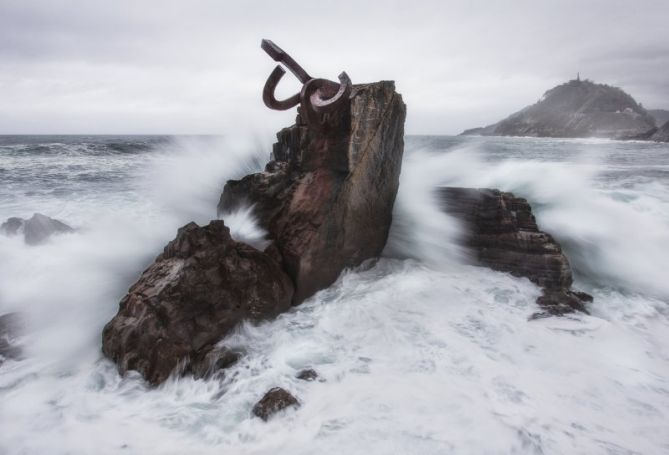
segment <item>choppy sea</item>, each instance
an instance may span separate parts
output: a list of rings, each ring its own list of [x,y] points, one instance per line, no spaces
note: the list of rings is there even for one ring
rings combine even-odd
[[[136,375],[121,376],[100,351],[101,328],[116,312],[121,296],[182,225],[192,220],[203,224],[216,217],[216,203],[225,181],[258,170],[268,158],[271,139],[257,143],[225,137],[57,136],[0,136],[0,222],[11,216],[30,217],[35,211],[62,220],[78,232],[55,237],[40,246],[27,246],[17,237],[0,236],[0,315],[18,310],[26,317],[23,360],[6,360],[0,367],[0,454],[392,454],[669,454],[669,144],[601,140],[429,136],[407,137],[400,187],[386,256],[374,264],[344,272],[336,284],[270,323],[243,326],[222,342],[247,352],[223,380],[174,379],[152,390]],[[513,192],[530,200],[540,227],[560,240],[575,271],[576,287],[595,295],[590,314],[528,321],[540,290],[527,280],[473,266],[458,246],[459,225],[439,210],[432,191],[439,186],[491,187]],[[251,408],[268,388],[284,386],[300,399],[302,406],[265,423],[251,416]],[[265,234],[254,225],[252,209],[224,215],[236,238],[256,240]],[[294,378],[297,370],[314,367],[324,380],[305,383]]]

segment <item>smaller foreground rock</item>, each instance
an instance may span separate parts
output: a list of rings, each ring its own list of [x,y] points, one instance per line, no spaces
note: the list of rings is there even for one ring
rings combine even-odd
[[[236,354],[216,347],[216,343],[227,334],[242,320],[258,321],[274,317],[290,308],[294,285],[273,257],[248,245],[234,241],[223,221],[216,220],[203,227],[191,222],[179,230],[176,238],[165,247],[164,251],[131,288],[120,304],[119,312],[105,327],[103,333],[103,353],[116,362],[122,374],[129,370],[136,370],[151,384],[161,384],[179,365],[184,373],[192,373],[197,377],[205,377],[213,371],[231,365],[237,358]]]
[[[296,375],[297,379],[308,381],[312,381],[316,380],[319,376],[317,372],[315,370],[311,369],[305,369],[303,370],[302,370]]]
[[[24,219],[16,217],[11,217],[0,226],[0,232],[9,236],[17,235],[23,233],[25,243],[31,245],[37,245],[42,243],[55,234],[69,233],[74,232],[74,229],[62,222],[36,212],[30,219]]]
[[[592,301],[592,297],[587,294],[570,290],[573,280],[570,265],[559,244],[549,234],[539,230],[530,206],[527,201],[512,194],[493,189],[450,188],[439,188],[438,192],[444,211],[465,223],[465,232],[463,242],[470,250],[477,264],[520,277],[526,277],[536,284],[543,288],[543,294],[536,302],[549,314],[560,315],[577,310],[586,312],[585,303]]]
[[[290,407],[294,407],[296,408],[300,406],[299,401],[294,396],[284,389],[279,387],[270,389],[257,404],[252,409],[253,414],[265,421],[269,420],[270,417],[280,411]]]

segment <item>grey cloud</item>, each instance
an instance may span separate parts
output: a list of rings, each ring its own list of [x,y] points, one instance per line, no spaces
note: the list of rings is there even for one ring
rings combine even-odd
[[[260,38],[270,37],[290,52],[314,75],[333,78],[344,68],[356,82],[394,78],[409,107],[408,133],[456,133],[465,128],[486,124],[537,100],[546,89],[574,76],[577,71],[594,80],[621,86],[649,107],[669,107],[667,28],[669,1],[624,2],[620,1],[422,1],[356,2],[347,0],[319,2],[293,1],[224,2],[211,0],[150,2],[146,1],[32,1],[5,0],[0,6],[0,133],[70,132],[121,133],[221,133],[234,129],[274,129],[291,121],[295,114],[266,111],[260,100],[261,87],[274,64],[259,48]],[[294,80],[280,87],[287,95],[298,86]]]

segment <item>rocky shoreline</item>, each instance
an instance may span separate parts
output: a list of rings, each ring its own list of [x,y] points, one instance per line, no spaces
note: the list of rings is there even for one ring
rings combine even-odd
[[[262,172],[226,182],[217,208],[220,215],[251,206],[260,224],[268,233],[269,246],[263,251],[234,240],[222,219],[201,227],[193,223],[184,226],[123,298],[117,315],[103,328],[102,352],[116,363],[121,374],[134,369],[151,384],[160,384],[173,374],[191,374],[197,378],[211,376],[235,363],[241,354],[219,347],[217,343],[243,321],[258,322],[271,319],[333,283],[344,269],[357,266],[367,259],[379,257],[387,241],[401,168],[406,108],[392,82],[383,82],[353,86],[346,109],[328,114],[326,127],[316,131],[304,122],[300,111],[294,125],[278,132],[271,159]],[[544,290],[537,302],[541,311],[534,316],[558,315],[585,310],[591,296],[573,290],[570,264],[556,241],[548,234],[539,230],[527,200],[494,189],[442,188],[437,190],[444,211],[460,219],[466,225],[464,243],[470,250],[476,264],[530,279]],[[307,372],[304,378],[315,379],[315,373]]]
[[[197,378],[225,374],[225,369],[236,362],[241,354],[222,347],[218,343],[244,321],[258,322],[274,318],[335,282],[343,270],[380,256],[388,238],[403,159],[406,107],[391,80],[354,86],[343,72],[337,89],[334,82],[312,79],[298,66],[293,73],[303,76],[305,85],[300,95],[284,101],[273,99],[273,87],[281,76],[270,76],[263,97],[270,108],[283,109],[301,102],[295,124],[280,131],[265,171],[226,182],[217,207],[219,217],[251,206],[260,226],[267,232],[269,244],[263,251],[233,239],[223,220],[215,220],[203,227],[191,222],[179,230],[176,236],[121,300],[118,312],[105,326],[102,335],[102,353],[115,362],[121,375],[134,369],[149,383],[158,386],[174,374],[190,374]],[[539,230],[527,200],[493,189],[443,188],[437,190],[444,211],[460,219],[465,226],[464,244],[469,248],[476,264],[530,279],[544,290],[537,302],[542,312],[532,317],[558,315],[585,310],[591,296],[571,289],[572,277],[569,263],[556,241],[548,234]],[[267,392],[251,411],[265,421],[280,410],[300,407],[300,401],[283,388],[276,387]],[[285,53],[271,42],[263,41],[263,48],[278,61],[288,61]],[[314,370],[304,370],[296,377],[310,382],[320,377]],[[307,96],[311,85],[317,87],[311,96]],[[319,98],[331,95],[330,101]]]

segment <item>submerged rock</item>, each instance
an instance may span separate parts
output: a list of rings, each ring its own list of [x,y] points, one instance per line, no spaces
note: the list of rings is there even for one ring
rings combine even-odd
[[[230,236],[229,230],[220,219],[202,227],[191,223],[179,229],[176,239],[168,244],[164,251],[131,288],[120,304],[119,312],[105,327],[103,333],[103,353],[116,362],[121,373],[131,370],[139,371],[146,380],[153,384],[162,383],[180,363],[185,370],[204,377],[216,362],[233,363],[229,355],[212,358],[214,346],[220,339],[242,320],[258,321],[274,317],[290,307],[293,290],[292,282],[274,259],[246,244],[235,242]]]
[[[190,373],[196,379],[208,379],[214,376],[233,365],[242,357],[241,353],[232,351],[226,348],[214,347],[208,350],[204,349],[200,350],[197,354],[191,357],[189,363],[185,366],[184,373]]]
[[[295,125],[278,133],[272,159],[263,172],[227,182],[218,206],[219,213],[228,212],[245,205],[253,205],[260,223],[275,243],[284,265],[295,284],[294,304],[298,304],[335,281],[343,269],[358,265],[367,259],[377,257],[384,248],[392,219],[392,210],[399,184],[403,147],[404,124],[406,109],[400,95],[395,92],[393,82],[385,82],[354,86],[351,96],[350,110],[329,121],[327,131],[315,132],[302,123],[299,114]]]
[[[9,236],[18,235],[23,227],[25,222],[25,220],[21,218],[17,217],[9,217],[0,227],[0,231],[4,234]]]
[[[74,232],[74,229],[62,222],[36,212],[30,219],[24,219],[16,217],[11,217],[0,226],[0,230],[3,234],[11,236],[23,233],[25,243],[32,245],[36,245],[42,243],[55,234],[69,233]]]
[[[537,299],[537,303],[545,310],[546,314],[558,316],[573,312],[575,310],[588,313],[585,304],[593,302],[593,297],[586,293],[578,291],[574,291],[569,289],[544,289],[543,294]]]
[[[570,290],[573,280],[570,265],[559,244],[548,234],[539,230],[530,206],[527,201],[512,194],[493,189],[480,189],[447,187],[438,189],[438,193],[444,211],[461,220],[465,226],[463,242],[470,250],[477,264],[520,277],[526,277],[544,289],[544,293],[536,302],[552,314],[562,314],[576,310],[586,312],[585,304],[593,299],[587,294]]]
[[[284,389],[279,387],[277,387],[268,391],[258,403],[252,408],[252,413],[266,422],[274,414],[289,407],[299,407],[300,403],[294,396]]]
[[[319,376],[317,372],[315,370],[311,369],[304,369],[299,372],[296,376],[297,379],[308,381],[312,381],[316,380]]]

